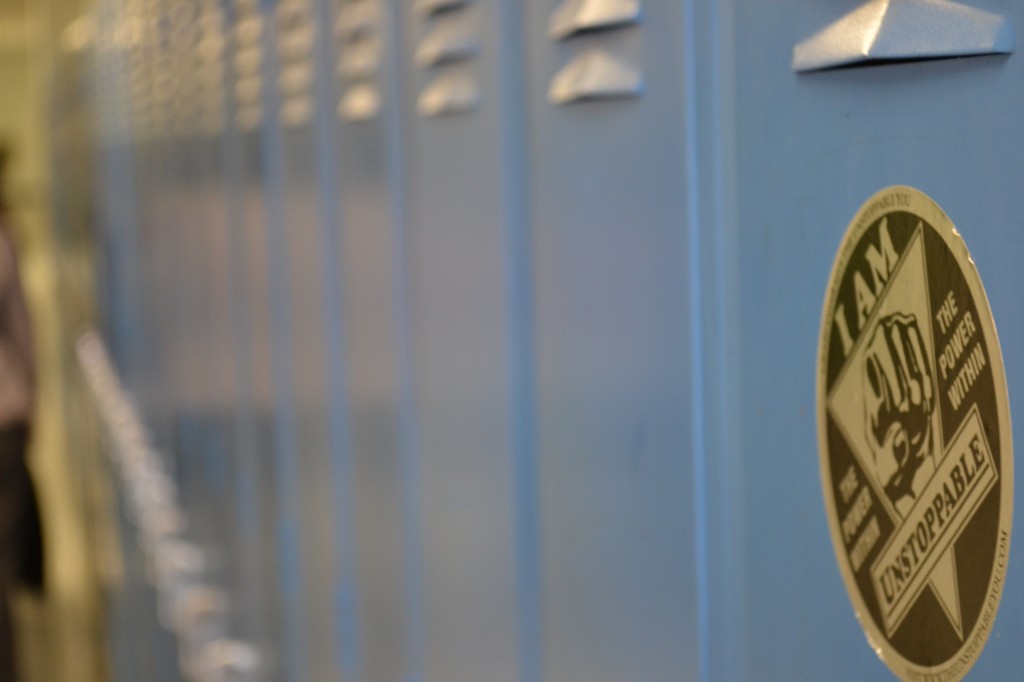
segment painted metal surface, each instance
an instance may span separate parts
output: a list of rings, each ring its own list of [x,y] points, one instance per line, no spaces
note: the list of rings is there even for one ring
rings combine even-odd
[[[518,533],[517,488],[521,448],[515,437],[523,426],[517,423],[515,377],[528,369],[517,365],[519,346],[527,341],[512,308],[522,264],[508,242],[522,237],[521,150],[514,125],[520,120],[521,91],[515,74],[517,51],[513,4],[479,0],[453,10],[472,28],[483,49],[471,59],[423,69],[412,56],[442,14],[425,15],[403,6],[399,32],[402,42],[401,78],[406,101],[418,101],[418,110],[403,106],[404,271],[414,452],[409,477],[409,543],[418,572],[409,588],[413,676],[423,680],[519,679],[526,674],[520,649],[521,607],[536,596],[517,590],[523,571],[519,562],[529,535]],[[431,108],[434,89],[448,77],[461,79],[478,93],[473,108],[460,107],[456,91],[442,91],[443,108]]]
[[[1014,341],[1024,330],[1015,302],[1020,270],[1010,247],[1021,201],[1021,68],[1006,36],[1024,12],[1002,0],[971,0],[951,29],[919,31],[953,11],[950,2],[863,3],[852,31],[845,7],[807,0],[598,2],[331,0],[204,3],[152,1],[146,8],[168,15],[152,53],[166,56],[183,40],[170,18],[182,7],[225,7],[225,122],[217,132],[143,135],[130,127],[123,72],[135,53],[97,51],[97,76],[110,97],[102,131],[107,337],[157,444],[177,472],[197,535],[222,563],[210,574],[229,594],[232,632],[261,651],[261,680],[469,681],[874,679],[885,671],[863,639],[834,562],[817,470],[814,380],[821,302],[839,236],[862,201],[884,185],[909,184],[936,198],[955,220],[979,265],[1003,341],[1012,406],[1024,376]],[[1019,667],[1024,591],[1014,548],[1002,609],[975,675],[1003,679]],[[128,652],[150,614],[141,568],[132,562],[116,613],[121,653]],[[113,36],[130,3],[104,0],[99,18]],[[150,678],[125,654],[120,679]],[[177,85],[189,92],[204,80],[179,68]],[[154,83],[172,67],[158,59],[149,68]],[[906,60],[1003,51],[970,59]]]
[[[348,558],[353,574],[353,591],[343,596],[356,614],[349,627],[338,631],[338,639],[346,641],[352,680],[415,680],[409,586],[416,577],[414,558],[418,553],[406,529],[416,514],[407,491],[413,481],[404,473],[414,467],[409,409],[406,328],[402,271],[402,239],[405,225],[401,174],[402,136],[399,70],[402,65],[395,27],[404,17],[405,6],[383,0],[335,1],[328,9],[337,24],[355,12],[372,17],[363,30],[361,41],[372,41],[377,57],[374,69],[364,75],[338,74],[339,109],[333,137],[337,145],[327,151],[338,156],[336,197],[337,235],[334,244],[343,321],[346,398],[349,410],[353,555]],[[364,116],[352,116],[344,106],[356,86],[371,91],[378,104]],[[353,44],[349,34],[344,33],[333,41],[332,59],[339,63]]]
[[[823,289],[841,234],[861,203],[882,187],[900,183],[924,190],[946,209],[968,244],[990,295],[996,324],[1005,345],[1011,408],[1021,385],[1020,354],[1012,347],[1022,322],[1010,293],[1016,267],[1005,246],[1020,208],[1019,194],[1011,190],[1023,168],[1005,141],[1019,137],[1021,122],[1012,114],[1023,94],[1015,85],[1023,65],[1014,55],[904,63],[784,76],[791,46],[837,18],[835,8],[801,1],[772,5],[737,5],[731,30],[735,60],[733,145],[734,183],[730,196],[735,203],[737,316],[741,330],[741,405],[734,418],[743,442],[743,543],[746,569],[747,679],[843,677],[861,679],[885,674],[855,620],[830,552],[814,458],[814,362]],[[1021,630],[1020,590],[1008,588],[989,644],[972,674],[979,679],[1005,677],[1019,655],[1011,644]],[[1019,25],[1020,11],[1003,3],[975,3],[976,7],[1000,12]],[[1021,567],[1013,547],[1007,585],[1019,584]]]
[[[643,24],[616,26],[561,42],[553,40],[546,27],[560,16],[546,3],[528,3],[525,24],[528,95],[529,195],[533,282],[537,431],[536,442],[542,600],[542,679],[643,680],[692,679],[698,674],[697,633],[694,479],[693,442],[692,247],[685,220],[690,211],[685,123],[690,114],[683,88],[689,59],[680,49],[684,42],[684,8],[679,2],[645,1]],[[569,106],[554,106],[543,94],[548,79],[580,54],[600,54],[644,70],[648,82],[639,99],[585,99]],[[676,136],[655,134],[677,127]]]

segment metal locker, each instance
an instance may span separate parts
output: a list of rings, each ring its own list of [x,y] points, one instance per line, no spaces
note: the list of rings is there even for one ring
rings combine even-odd
[[[176,206],[161,227],[173,232],[172,265],[174,287],[178,294],[181,326],[175,330],[174,353],[179,360],[171,368],[171,376],[181,381],[177,410],[178,437],[172,444],[184,502],[194,516],[205,520],[191,529],[193,538],[204,552],[207,579],[220,586],[227,583],[236,535],[233,515],[220,513],[223,504],[233,506],[236,452],[234,440],[235,406],[238,394],[231,321],[237,301],[231,295],[229,204],[226,200],[224,151],[221,143],[226,119],[223,76],[223,44],[224,16],[218,4],[197,3],[188,8],[176,50],[180,53],[183,91],[171,122],[172,142],[180,155],[174,162],[177,175]]]
[[[263,182],[266,188],[268,273],[275,419],[275,481],[279,487],[278,510],[280,585],[284,598],[284,675],[289,679],[321,679],[339,676],[342,663],[352,658],[338,649],[351,645],[336,634],[352,618],[351,589],[341,564],[350,554],[347,461],[349,446],[341,357],[342,343],[334,257],[334,162],[327,133],[334,109],[327,94],[328,78],[322,19],[325,3],[308,0],[282,0],[264,6],[263,128],[264,132]]]
[[[332,59],[336,114],[337,193],[336,258],[343,316],[346,394],[350,412],[350,478],[353,555],[348,558],[356,617],[349,631],[338,634],[349,639],[347,654],[353,658],[346,666],[354,680],[387,680],[414,679],[411,667],[408,590],[414,564],[408,563],[412,506],[406,496],[410,468],[409,391],[403,298],[402,239],[404,221],[402,183],[402,108],[409,104],[400,98],[398,71],[401,65],[396,23],[403,19],[408,5],[384,0],[334,0],[326,25],[333,35]]]
[[[103,263],[109,287],[104,293],[105,332],[111,341],[116,364],[128,383],[145,396],[143,403],[156,421],[170,422],[169,402],[152,400],[140,389],[154,377],[141,355],[142,326],[153,322],[140,305],[141,297],[135,297],[142,287],[143,262],[140,257],[147,252],[146,234],[137,228],[136,211],[149,208],[138,202],[135,194],[148,180],[147,160],[133,154],[132,67],[138,51],[118,38],[124,35],[122,28],[132,19],[114,2],[105,2],[98,9],[100,46],[93,55],[97,91],[103,92],[98,129],[101,151],[97,158],[102,164],[99,175],[104,192],[99,201],[101,219],[100,242],[105,242]],[[132,530],[126,522],[119,525],[119,539],[126,549],[122,557],[123,583],[114,600],[113,611],[116,615],[112,625],[113,664],[119,674],[148,676],[158,680],[169,679],[176,657],[175,645],[172,638],[142,624],[156,621],[157,604],[145,583],[146,560],[135,547]],[[119,506],[127,505],[122,494],[117,501]]]
[[[168,430],[159,445],[177,484],[180,504],[189,509],[188,540],[196,545],[154,547],[151,574],[164,570],[160,564],[172,561],[195,562],[195,571],[217,588],[209,593],[211,611],[229,609],[227,591],[235,532],[232,515],[220,513],[220,504],[234,500],[234,411],[237,389],[229,321],[235,302],[231,296],[228,257],[229,217],[224,186],[224,158],[220,143],[224,122],[224,103],[221,35],[224,19],[217,4],[193,2],[168,7],[164,69],[170,82],[162,131],[166,143],[160,148],[163,186],[158,219],[149,229],[155,243],[143,268],[161,273],[154,292],[157,305],[170,319],[156,327],[166,362],[162,367]],[[161,625],[171,629],[180,618],[173,591],[159,590],[158,605]],[[193,654],[182,644],[177,653],[187,674]]]
[[[532,679],[536,676],[535,607],[539,594],[533,561],[531,446],[528,441],[528,387],[522,383],[530,374],[525,306],[527,269],[524,257],[523,162],[518,127],[522,112],[518,3],[483,0],[456,2],[426,0],[401,4],[401,69],[404,136],[402,174],[404,228],[402,245],[411,393],[413,446],[407,503],[411,504],[407,565],[410,572],[410,675],[422,680]]]
[[[170,315],[154,306],[141,305],[143,301],[154,301],[161,289],[157,282],[161,254],[160,239],[167,237],[156,228],[163,218],[161,202],[166,199],[156,190],[163,185],[166,174],[164,136],[168,122],[168,101],[173,95],[170,89],[156,86],[169,78],[160,74],[168,67],[166,29],[159,19],[163,16],[153,4],[146,8],[156,16],[146,24],[130,70],[130,79],[133,83],[132,104],[135,109],[135,161],[132,174],[136,198],[134,252],[126,261],[136,269],[135,303],[139,329],[138,353],[141,357],[137,378],[129,374],[126,379],[136,392],[140,407],[149,416],[149,425],[162,443],[169,440],[166,401],[170,398],[156,389],[166,377],[164,343],[169,343],[171,334],[160,333],[169,329]]]
[[[883,187],[906,184],[928,194],[949,214],[969,248],[987,290],[1002,343],[1011,407],[1016,404],[1023,375],[1016,339],[1022,321],[1013,295],[1019,272],[1010,248],[1014,219],[1020,210],[1021,163],[1014,142],[1020,138],[1021,66],[1018,54],[979,56],[993,32],[974,32],[982,10],[1019,27],[1024,17],[1017,6],[999,1],[878,3],[816,3],[799,1],[778,3],[727,3],[715,37],[727,58],[715,78],[727,103],[721,128],[723,192],[720,207],[726,217],[727,252],[732,262],[724,277],[735,296],[734,316],[739,332],[733,393],[737,410],[729,419],[742,446],[738,483],[743,492],[730,533],[742,538],[745,650],[735,679],[868,679],[888,676],[858,625],[836,564],[823,503],[817,454],[815,376],[822,303],[840,239],[861,204]],[[971,675],[977,679],[1001,679],[1015,674],[1022,623],[1019,554],[1013,544],[999,616]],[[845,22],[821,41],[803,42],[836,22]],[[825,68],[796,74],[793,67]]]
[[[696,679],[699,670],[700,586],[701,450],[694,415],[701,397],[699,344],[693,340],[701,303],[694,282],[695,241],[686,218],[695,203],[690,164],[696,145],[687,135],[695,104],[686,87],[693,59],[687,3],[656,0],[604,1],[527,2],[524,59],[527,65],[529,218],[534,276],[538,475],[541,549],[543,678],[553,680]]]
[[[277,528],[278,492],[274,471],[275,441],[268,263],[266,194],[263,185],[262,159],[265,152],[261,128],[263,75],[262,18],[256,3],[237,1],[229,8],[230,26],[225,57],[228,116],[225,131],[226,198],[230,206],[231,253],[230,258],[234,306],[232,318],[238,383],[236,442],[238,545],[237,601],[231,610],[236,634],[255,645],[260,655],[257,679],[267,681],[282,678],[282,600],[278,592],[280,578],[276,542],[273,530]]]

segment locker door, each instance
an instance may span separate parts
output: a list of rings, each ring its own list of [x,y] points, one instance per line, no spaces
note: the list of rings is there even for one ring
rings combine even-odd
[[[521,149],[515,128],[521,116],[517,69],[519,62],[517,4],[490,0],[425,2],[401,3],[403,107],[406,149],[403,177],[406,221],[403,246],[413,406],[414,452],[409,490],[414,553],[406,558],[412,580],[412,675],[428,681],[513,680],[532,676],[532,647],[526,638],[534,626],[530,612],[537,595],[532,580],[530,532],[517,512],[531,511],[524,484],[529,451],[523,387],[516,383],[533,370],[523,362],[524,326],[521,317],[523,264],[517,247],[523,238]]]
[[[99,42],[107,47],[96,51],[94,65],[99,104],[97,171],[103,194],[98,200],[100,262],[109,272],[100,278],[105,309],[101,311],[104,333],[110,341],[119,372],[131,372],[129,382],[142,382],[137,361],[138,326],[142,318],[138,300],[133,297],[137,280],[143,271],[139,266],[141,251],[134,248],[137,225],[132,192],[118,192],[115,188],[134,187],[131,107],[129,80],[130,53],[113,40],[127,16],[118,3],[104,2],[98,9]],[[144,577],[144,560],[141,553],[129,550],[122,556],[124,576],[123,589],[112,598],[112,642],[113,666],[117,673],[127,678],[142,675],[158,680],[169,680],[166,670],[173,670],[176,654],[172,638],[142,625],[155,619],[155,603]],[[130,547],[131,529],[123,512],[119,516],[119,540]]]
[[[409,442],[402,402],[407,397],[408,377],[403,365],[402,270],[400,240],[403,217],[400,179],[402,132],[397,70],[399,63],[396,26],[406,5],[382,0],[340,0],[333,2],[327,26],[333,35],[332,65],[335,81],[338,175],[337,257],[342,297],[347,396],[351,412],[351,482],[355,555],[346,571],[355,572],[356,642],[348,644],[357,657],[348,664],[355,680],[411,680],[409,669],[404,514],[412,511],[403,497],[403,465],[408,462]]]
[[[176,225],[177,257],[175,272],[177,286],[189,317],[175,344],[180,357],[179,374],[188,378],[180,414],[182,434],[177,448],[183,501],[193,518],[205,520],[191,532],[205,553],[208,566],[206,578],[220,587],[227,583],[235,535],[231,515],[222,511],[233,506],[235,448],[233,407],[238,396],[231,322],[237,301],[231,297],[230,222],[226,193],[223,139],[225,112],[223,73],[223,13],[218,4],[208,2],[192,4],[181,46],[184,71],[195,75],[186,83],[177,142],[183,152],[181,221]]]
[[[282,679],[282,600],[279,593],[280,579],[276,535],[279,492],[274,473],[275,434],[270,319],[266,196],[262,182],[262,160],[265,153],[260,125],[262,121],[262,18],[255,4],[239,0],[231,7],[230,56],[227,64],[230,112],[226,158],[231,224],[231,252],[234,296],[235,358],[238,368],[238,401],[237,406],[239,557],[240,566],[238,600],[233,608],[235,632],[258,647],[262,660],[258,678],[264,682]]]
[[[328,103],[320,83],[323,66],[316,27],[322,5],[311,0],[282,0],[271,4],[264,18],[266,60],[263,104],[266,148],[264,175],[268,196],[268,243],[272,342],[274,351],[274,393],[277,404],[276,478],[280,483],[282,589],[287,600],[284,612],[287,644],[285,669],[288,680],[327,679],[339,676],[338,626],[348,618],[349,603],[338,598],[349,588],[337,574],[337,557],[351,554],[346,535],[338,532],[349,516],[346,481],[337,476],[348,453],[347,414],[343,398],[343,374],[341,364],[340,307],[336,304],[335,265],[331,239],[334,217],[324,209],[333,198],[333,159],[324,156],[333,141],[324,137]]]
[[[112,45],[96,53],[94,66],[101,102],[97,107],[100,120],[96,127],[101,150],[97,160],[97,176],[102,179],[102,195],[97,202],[102,229],[98,245],[102,261],[107,270],[98,284],[104,289],[105,309],[101,310],[101,321],[110,340],[112,351],[122,372],[137,372],[139,364],[135,349],[138,329],[136,303],[131,294],[133,282],[138,274],[133,270],[136,205],[131,192],[120,193],[113,190],[114,185],[132,186],[133,151],[132,142],[132,106],[129,73],[132,54],[122,45]],[[104,3],[98,12],[100,24],[112,37],[124,20],[123,14],[115,3]]]
[[[729,275],[738,292],[737,317],[741,328],[739,410],[734,421],[743,445],[742,485],[745,490],[741,532],[745,535],[748,650],[741,679],[876,679],[888,674],[866,642],[840,578],[824,511],[817,453],[815,377],[822,304],[830,269],[843,233],[861,204],[880,189],[895,184],[912,186],[931,196],[951,217],[970,250],[986,288],[1001,337],[1012,409],[1019,402],[1024,366],[1017,341],[1023,320],[1016,299],[1020,271],[1012,244],[1022,200],[1018,189],[1024,169],[1016,143],[1021,137],[1022,63],[1018,54],[932,60],[934,41],[971,33],[973,10],[988,10],[1021,27],[1024,11],[1012,3],[984,0],[962,3],[954,21],[942,17],[943,3],[894,3],[888,16],[880,4],[795,2],[730,2],[734,31],[722,37],[735,60],[734,107],[724,133],[737,152],[724,161],[732,167],[736,183],[727,189],[726,202],[735,206],[735,268]],[[845,12],[866,8],[876,20],[850,28],[855,42],[872,45],[871,30],[880,29],[894,52],[873,63],[797,75],[792,69],[793,46],[842,18]],[[1002,605],[971,679],[1003,679],[1017,674],[1022,626],[1021,562],[1016,546],[1012,548]],[[919,43],[914,42],[916,26],[930,27]],[[968,40],[957,49],[970,51]]]
[[[703,624],[698,600],[700,547],[696,530],[702,519],[701,441],[694,419],[700,386],[697,309],[701,302],[694,281],[695,241],[688,218],[698,197],[691,196],[693,141],[687,137],[694,104],[686,88],[693,63],[687,43],[693,30],[685,3],[659,0],[596,2],[536,0],[526,3],[531,219],[535,271],[538,445],[542,548],[544,678],[552,680],[696,679],[700,665],[698,628]]]
[[[143,286],[139,296],[145,331],[143,341],[148,353],[146,388],[138,387],[158,447],[169,448],[173,440],[173,412],[180,378],[175,371],[176,355],[174,351],[178,326],[177,291],[174,267],[178,247],[172,216],[174,179],[172,162],[174,148],[172,131],[174,103],[182,86],[178,82],[173,46],[178,38],[177,22],[172,20],[171,7],[165,3],[153,6],[155,17],[152,39],[149,76],[153,81],[152,138],[139,147],[145,154],[145,165],[139,168],[140,192],[146,192],[145,211],[140,212],[138,266]]]
[[[162,316],[155,306],[142,303],[154,301],[159,294],[156,265],[158,261],[156,226],[161,218],[158,188],[162,185],[161,179],[167,91],[154,85],[160,69],[165,63],[165,29],[161,30],[161,10],[152,2],[145,8],[154,15],[145,26],[142,42],[136,51],[136,60],[131,69],[131,80],[137,81],[135,98],[138,109],[135,119],[136,133],[135,145],[136,159],[134,169],[135,194],[138,204],[137,218],[136,255],[131,261],[137,269],[137,285],[135,292],[139,330],[138,350],[141,360],[138,378],[127,379],[152,429],[160,430],[159,416],[161,397],[156,389],[163,378],[163,356],[160,352],[161,336],[159,332]]]
[[[209,143],[200,136],[198,106],[199,83],[197,78],[198,2],[183,2],[168,6],[167,48],[169,57],[166,65],[172,92],[167,104],[165,163],[165,198],[161,206],[161,219],[155,229],[159,231],[159,258],[162,280],[156,304],[165,310],[170,321],[160,332],[165,335],[163,349],[167,356],[167,416],[165,440],[160,443],[178,485],[183,507],[201,509],[208,503],[205,464],[216,459],[206,448],[204,434],[209,414],[205,414],[209,354],[209,328],[206,308],[213,265],[204,260],[213,256],[205,241],[210,231],[207,196],[203,195],[211,181]]]

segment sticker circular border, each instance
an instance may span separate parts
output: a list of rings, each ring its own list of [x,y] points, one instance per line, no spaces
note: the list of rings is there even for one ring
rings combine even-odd
[[[836,558],[857,617],[873,650],[901,680],[960,680],[974,664],[987,642],[1001,599],[1009,550],[1013,495],[1013,460],[1009,402],[1001,351],[987,296],[966,246],[950,219],[930,197],[912,187],[892,186],[875,193],[858,210],[844,234],[831,271],[822,313],[817,374],[818,437],[821,483]],[[992,545],[981,601],[973,596],[973,622],[961,618],[961,588],[954,551],[961,538],[980,537]],[[949,283],[949,309],[930,297],[925,241],[932,244],[930,253],[955,262],[959,274],[936,269],[936,276],[965,288],[971,300],[957,304]],[[966,387],[957,397],[937,390],[940,372],[955,387],[974,347],[982,356],[980,366],[992,378]],[[935,614],[944,615],[960,644],[939,646],[930,625]],[[897,256],[887,224],[909,218],[917,221],[916,228],[902,230],[903,250]],[[831,442],[846,448],[851,465],[845,473],[834,472]],[[904,368],[908,354],[923,358],[924,377]],[[943,430],[943,415],[963,415],[967,416]],[[850,316],[838,299],[849,304],[851,292],[857,312]],[[927,461],[928,466],[899,464],[895,474],[891,462]],[[894,409],[892,386],[906,398]],[[969,474],[977,486],[953,486]],[[987,502],[990,522],[976,521]],[[862,270],[847,277],[855,256]],[[843,349],[837,365],[829,366],[836,348]],[[917,402],[924,420],[910,418]],[[863,359],[863,372],[846,371]],[[993,405],[978,406],[983,392]],[[841,519],[837,502],[840,497],[846,510]],[[887,381],[886,371],[903,376]],[[925,304],[924,316],[911,311]],[[958,445],[964,455],[950,457]],[[943,333],[942,361],[937,351]],[[889,524],[882,531],[875,517]],[[994,455],[986,444],[996,442]],[[963,343],[948,343],[958,335]],[[876,241],[864,239],[871,231]]]

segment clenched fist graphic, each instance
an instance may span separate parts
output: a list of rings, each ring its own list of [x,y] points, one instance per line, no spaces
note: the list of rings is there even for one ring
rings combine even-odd
[[[865,403],[868,438],[874,457],[874,473],[895,507],[902,511],[916,496],[915,475],[926,461],[935,466],[931,460],[932,438],[931,428],[935,389],[929,359],[915,315],[896,313],[880,319],[867,347],[865,358]]]

